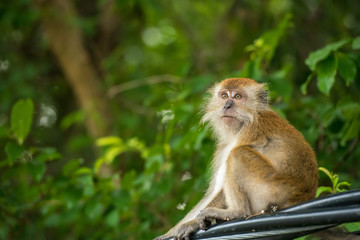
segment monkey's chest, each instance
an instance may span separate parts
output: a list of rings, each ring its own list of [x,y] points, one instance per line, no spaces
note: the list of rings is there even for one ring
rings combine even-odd
[[[218,156],[218,169],[215,173],[214,178],[215,179],[214,184],[213,194],[216,194],[222,190],[224,185],[228,163],[227,163],[229,156],[231,152],[234,148],[236,146],[236,142],[234,141],[233,143],[226,146],[222,152],[222,156]]]

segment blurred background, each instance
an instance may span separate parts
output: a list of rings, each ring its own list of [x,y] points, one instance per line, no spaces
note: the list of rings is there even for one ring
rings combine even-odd
[[[210,160],[214,150],[212,135],[199,121],[202,101],[212,84],[228,77],[249,77],[269,84],[272,107],[305,135],[316,152],[320,168],[319,194],[359,188],[360,78],[360,1],[282,0],[171,1],[163,0],[101,0],[95,1],[69,0],[0,1],[0,239],[150,239],[166,231],[184,216],[199,200],[206,189],[210,171]]]

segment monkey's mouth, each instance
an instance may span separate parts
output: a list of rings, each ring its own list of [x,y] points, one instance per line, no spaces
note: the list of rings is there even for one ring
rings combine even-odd
[[[225,115],[223,116],[221,117],[223,118],[236,118],[233,116]]]
[[[221,119],[222,119],[222,121],[225,125],[229,125],[229,126],[234,124],[238,122],[237,118],[233,116],[229,115],[223,115]]]
[[[222,121],[226,124],[231,124],[235,122],[237,122],[237,118],[233,116],[229,115],[223,115],[222,117]]]

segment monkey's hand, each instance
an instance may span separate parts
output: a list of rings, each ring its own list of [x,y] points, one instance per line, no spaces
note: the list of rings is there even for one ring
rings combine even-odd
[[[222,209],[211,207],[202,210],[199,214],[196,219],[201,229],[205,230],[210,226],[213,221],[220,222],[228,221],[239,218],[242,218],[246,215],[240,210],[234,210]]]
[[[186,240],[190,240],[190,236],[196,231],[200,229],[200,227],[197,221],[195,220],[191,220],[193,221],[190,221],[175,227],[172,229],[167,233],[154,239],[155,240],[164,240],[173,237],[174,240],[182,240],[183,238]]]

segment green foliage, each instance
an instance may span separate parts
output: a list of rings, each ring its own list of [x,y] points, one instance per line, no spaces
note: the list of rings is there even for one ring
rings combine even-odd
[[[346,187],[350,187],[351,185],[349,182],[345,181],[339,182],[339,177],[338,175],[331,172],[325,168],[321,167],[320,166],[319,170],[326,174],[327,178],[328,176],[331,181],[332,185],[331,187],[324,186],[320,186],[317,191],[316,196],[317,197],[321,195],[323,192],[334,193],[332,194],[345,191],[347,190],[343,188]]]
[[[138,151],[144,159],[145,158],[146,158],[148,154],[148,150],[145,148],[144,143],[141,142],[136,138],[129,139],[125,144],[121,138],[117,137],[106,137],[98,139],[96,143],[98,147],[106,147],[106,150],[104,152],[102,157],[98,159],[97,160],[95,164],[95,171],[98,172],[102,164],[106,163],[109,164],[113,163],[114,159],[124,152],[134,151]]]
[[[312,53],[311,52],[306,60],[306,63],[313,72],[309,76],[306,82],[302,86],[302,92],[306,94],[306,88],[315,72],[317,76],[317,85],[319,90],[328,96],[335,82],[337,72],[345,82],[348,87],[355,81],[357,73],[357,67],[353,59],[355,59],[353,54],[345,54],[339,50],[351,41],[347,39],[335,43],[329,44],[322,48]],[[345,147],[346,142],[350,140],[355,139],[359,136],[360,130],[360,114],[359,116],[360,106],[355,99],[351,99],[351,94],[337,101],[336,107],[329,109],[325,115],[324,122],[325,127],[330,127],[336,120],[340,119],[345,122],[336,136],[341,139],[340,144]],[[352,41],[355,46],[356,45],[357,37]]]
[[[273,57],[280,40],[285,34],[287,29],[292,26],[291,18],[291,14],[287,14],[282,20],[277,27],[262,34],[259,38],[255,40],[253,44],[247,46],[244,50],[250,53],[250,60],[244,64],[244,68],[240,74],[240,77],[246,77],[256,79],[261,79],[265,76],[263,70],[265,66],[269,64]]]
[[[338,174],[335,174],[323,167],[319,167],[319,170],[324,173],[329,178],[331,182],[331,186],[319,186],[317,190],[316,197],[318,197],[324,193],[332,194],[346,191],[351,185],[351,183],[344,181],[339,182],[339,178]],[[347,223],[340,225],[340,227],[339,228],[343,229],[348,232],[354,232],[359,231],[360,227],[360,223]],[[304,239],[310,239],[305,237],[304,237]]]
[[[203,147],[203,140],[208,136],[204,129],[194,129],[186,134],[180,129],[189,127],[199,120],[191,116],[195,104],[199,105],[200,98],[193,104],[183,105],[177,104],[192,96],[187,93],[191,83],[181,95],[175,97],[162,107],[172,109],[164,111],[160,116],[159,129],[162,133],[153,145],[148,146],[137,138],[131,138],[127,140],[113,136],[101,138],[96,141],[97,146],[102,150],[100,156],[95,162],[93,167],[86,166],[84,160],[80,158],[68,159],[54,175],[50,173],[49,163],[62,158],[56,149],[47,147],[33,147],[17,143],[8,136],[4,139],[6,143],[5,148],[7,159],[0,161],[0,171],[6,173],[1,175],[0,187],[1,191],[0,198],[0,216],[4,221],[1,226],[1,235],[3,239],[11,238],[26,239],[29,234],[39,239],[46,239],[50,236],[61,236],[65,233],[72,239],[82,238],[91,239],[107,239],[135,237],[139,239],[147,239],[155,236],[150,230],[150,219],[160,211],[166,211],[167,207],[175,206],[179,204],[175,198],[173,203],[156,208],[147,208],[151,205],[157,206],[164,201],[159,199],[150,204],[148,199],[156,199],[160,196],[170,193],[172,187],[176,181],[184,181],[188,187],[190,182],[199,184],[195,188],[198,192],[192,204],[198,200],[205,182],[204,177],[194,181],[189,174],[174,175],[174,171],[179,168],[185,170],[189,168],[189,161],[181,161],[196,153],[205,162],[207,155],[211,155],[211,142]],[[102,163],[120,165],[130,157],[141,161],[142,169],[132,167],[115,174],[110,178],[102,179],[96,175]],[[28,216],[32,216],[32,223],[21,229],[21,223],[26,220]],[[186,195],[182,198],[178,195],[182,202],[188,199],[190,195]],[[174,208],[171,212],[176,212],[177,216],[184,214]],[[141,221],[141,231],[137,228]],[[203,154],[199,151],[207,149]],[[13,176],[22,176],[19,179]],[[129,166],[137,166],[129,163]]]
[[[345,229],[349,232],[354,232],[359,231],[360,227],[360,222],[355,222],[357,223],[350,223],[344,224]]]
[[[347,85],[353,82],[355,78],[357,70],[354,62],[351,57],[339,51],[339,49],[350,42],[349,38],[333,43],[329,44],[322,48],[314,52],[310,53],[308,57],[305,62],[313,72],[317,74],[317,84],[320,91],[328,96],[335,82],[335,77],[337,72],[345,81]],[[306,88],[309,83],[311,79],[314,75],[312,73],[302,87],[302,92],[306,95]],[[356,39],[353,40],[353,45],[356,45]]]
[[[327,58],[332,52],[337,50],[344,45],[350,41],[348,40],[341,40],[341,41],[329,44],[324,47],[309,54],[309,56],[305,61],[305,62],[309,67],[312,71],[315,71],[316,67],[317,64],[321,61]]]

